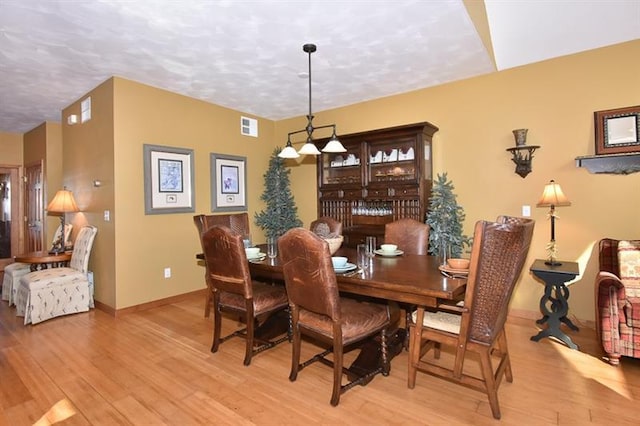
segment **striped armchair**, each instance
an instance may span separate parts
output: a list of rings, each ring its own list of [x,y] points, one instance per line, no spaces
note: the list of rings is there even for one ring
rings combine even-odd
[[[600,270],[595,280],[596,303],[596,324],[599,337],[611,365],[619,365],[621,355],[640,359],[640,240],[626,240],[602,239],[599,243],[599,262]]]
[[[21,278],[18,285],[15,300],[17,316],[24,316],[24,324],[35,324],[59,316],[81,312],[85,312],[94,307],[93,294],[93,286],[88,277],[88,266],[90,254],[97,230],[95,226],[84,226],[80,231],[76,239],[69,267],[47,269],[28,273]]]

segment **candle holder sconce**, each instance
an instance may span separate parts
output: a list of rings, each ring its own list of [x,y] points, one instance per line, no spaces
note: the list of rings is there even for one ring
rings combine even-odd
[[[526,137],[528,129],[517,129],[513,131],[516,143],[516,147],[509,148],[505,149],[512,154],[512,160],[516,165],[515,173],[524,178],[532,171],[532,161],[534,152],[541,146],[533,145],[526,145]]]

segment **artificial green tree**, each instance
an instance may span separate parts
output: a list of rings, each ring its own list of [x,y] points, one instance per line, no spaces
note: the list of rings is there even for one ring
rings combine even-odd
[[[463,234],[463,225],[465,218],[464,210],[457,202],[452,181],[447,179],[447,174],[438,175],[432,189],[426,221],[430,227],[429,238],[429,253],[435,255],[442,256],[444,261],[447,257],[452,257],[456,258],[461,256],[465,245],[470,245],[470,238]]]
[[[281,152],[281,148],[276,148],[272,154],[268,169],[264,175],[264,181],[265,189],[260,199],[266,203],[266,209],[256,214],[255,219],[256,224],[265,231],[266,237],[278,237],[284,234],[289,229],[302,226],[302,221],[298,218],[296,205],[290,189],[290,170],[284,167],[284,159],[277,156]]]

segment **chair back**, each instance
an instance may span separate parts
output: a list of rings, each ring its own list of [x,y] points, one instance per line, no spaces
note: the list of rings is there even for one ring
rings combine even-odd
[[[385,224],[385,231],[384,242],[388,244],[395,244],[403,251],[407,254],[427,255],[428,251],[429,233],[429,225],[410,218],[404,218]]]
[[[88,274],[88,264],[94,240],[97,233],[97,227],[88,225],[81,228],[75,241],[70,263],[70,267],[84,274]]]
[[[248,213],[210,215],[206,215],[202,214],[193,216],[194,222],[198,230],[198,233],[201,234],[208,229],[215,225],[222,225],[228,227],[234,232],[242,236],[250,234],[250,228],[249,224]]]
[[[527,219],[525,223],[520,224],[480,221],[476,223],[470,263],[470,269],[465,296],[465,305],[469,310],[469,315],[463,315],[460,334],[466,334],[470,340],[486,344],[491,344],[499,332],[503,329],[507,315],[508,307],[514,288],[523,268],[529,250],[535,221]]]
[[[278,239],[279,256],[283,266],[283,270],[288,298],[291,304],[312,312],[330,317],[334,323],[340,320],[339,298],[338,287],[329,249],[324,240],[309,230],[301,228],[292,228]]]
[[[253,298],[250,272],[241,234],[232,231],[229,227],[221,225],[213,225],[202,234],[201,239],[206,266],[206,274],[208,283],[215,289],[242,295],[246,298]]]
[[[310,230],[316,234],[324,238],[331,236],[335,236],[342,235],[342,230],[343,226],[341,222],[327,216],[322,216],[310,223]]]
[[[497,217],[496,221],[497,223],[510,224],[520,225],[532,222],[534,222],[534,220],[529,218],[518,217],[503,215],[501,215]]]

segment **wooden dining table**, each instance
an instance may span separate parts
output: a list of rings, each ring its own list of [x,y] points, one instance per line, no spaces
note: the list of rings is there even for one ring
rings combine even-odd
[[[366,270],[358,270],[357,274],[352,271],[336,274],[339,291],[393,301],[428,307],[435,307],[441,302],[459,299],[464,293],[466,285],[465,279],[447,277],[440,272],[438,258],[433,256],[403,254],[393,257],[375,256]],[[252,277],[284,280],[280,258],[271,259],[267,258],[259,261],[250,260],[250,269]],[[335,252],[335,256],[344,256],[352,263],[356,264],[356,249],[344,247]],[[258,245],[262,252],[266,252],[266,245]]]
[[[336,274],[339,291],[388,301],[397,307],[397,302],[427,307],[437,307],[440,303],[462,299],[464,295],[467,279],[446,276],[440,272],[438,258],[434,256],[404,254],[394,257],[385,257],[377,255],[372,259],[368,268]],[[379,369],[379,343],[371,341],[362,345],[360,353],[348,369],[355,377]],[[249,260],[250,272],[253,279],[284,282],[282,263],[278,257],[272,259],[266,257],[259,260]],[[403,348],[406,331],[395,324],[395,329],[389,339],[390,353],[391,358]],[[342,247],[333,255],[347,257],[349,262],[356,264],[356,250],[352,248]],[[258,245],[262,254],[267,252],[266,244]],[[197,258],[203,259],[202,253]],[[267,330],[266,334],[273,334]]]

